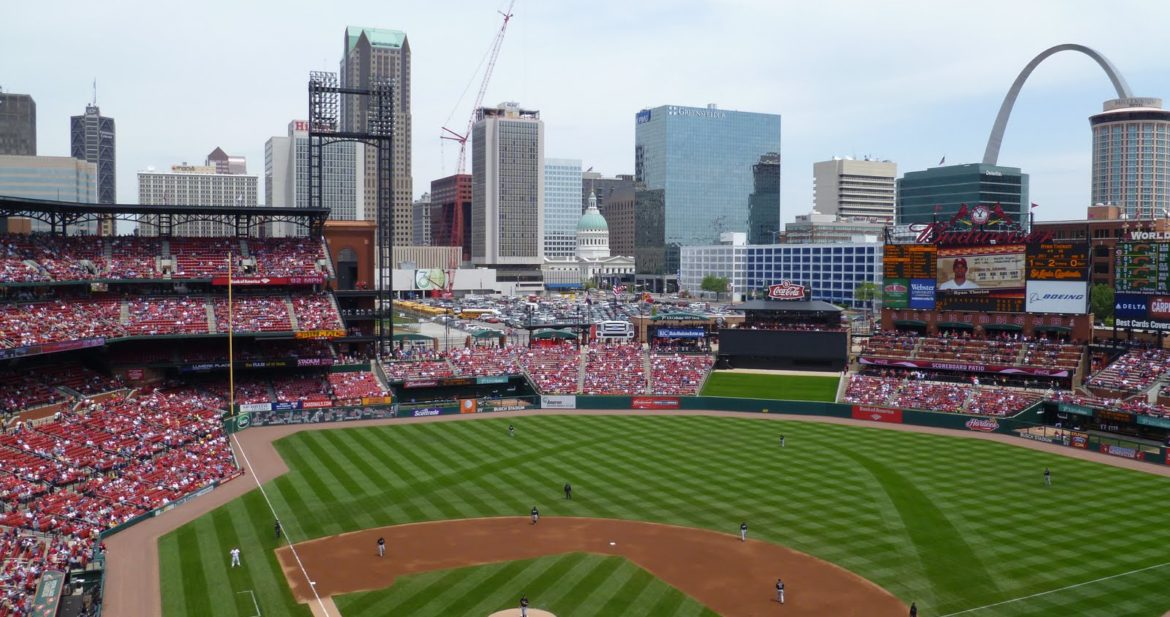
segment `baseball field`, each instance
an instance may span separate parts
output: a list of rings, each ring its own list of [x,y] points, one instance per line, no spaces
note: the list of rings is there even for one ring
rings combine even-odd
[[[309,607],[296,603],[277,555],[270,502],[294,543],[388,525],[485,517],[525,517],[535,503],[545,519],[584,517],[662,523],[724,533],[732,551],[740,521],[748,521],[752,538],[807,553],[868,579],[907,604],[916,600],[922,616],[1160,615],[1169,608],[1170,528],[1166,516],[1170,479],[993,441],[814,422],[691,415],[673,417],[624,414],[510,417],[299,432],[275,444],[290,472],[159,539],[164,614],[168,617],[310,615]],[[559,616],[628,615],[682,616],[717,614],[627,559],[589,552],[568,553],[420,573],[385,581],[383,587],[333,598],[344,617],[485,615],[515,605],[520,592]],[[744,597],[745,614],[777,614],[770,587]],[[359,572],[375,566],[372,550],[363,556],[338,558],[335,569]],[[229,568],[229,549],[240,546],[244,567]],[[413,557],[391,543],[387,559],[409,560]],[[1052,468],[1054,486],[1044,487],[1043,468]],[[564,500],[560,487],[572,481],[573,500]],[[518,428],[515,438],[506,433],[509,422]],[[767,578],[797,574],[766,571]],[[794,599],[802,590],[789,584]]]

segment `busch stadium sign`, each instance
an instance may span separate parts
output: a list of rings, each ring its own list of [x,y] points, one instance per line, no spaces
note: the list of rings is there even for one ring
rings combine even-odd
[[[802,300],[806,299],[806,288],[801,285],[792,283],[789,281],[783,281],[782,283],[770,285],[768,289],[768,298],[775,300]]]

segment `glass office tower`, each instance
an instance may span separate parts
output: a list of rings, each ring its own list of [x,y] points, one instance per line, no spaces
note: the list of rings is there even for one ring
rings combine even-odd
[[[781,153],[781,115],[724,110],[712,105],[702,108],[667,105],[640,111],[636,116],[635,153],[635,180],[643,190],[663,191],[665,206],[663,218],[667,273],[678,273],[678,247],[685,245],[708,245],[719,242],[720,232],[748,232],[750,203],[754,188],[753,168],[766,153]]]

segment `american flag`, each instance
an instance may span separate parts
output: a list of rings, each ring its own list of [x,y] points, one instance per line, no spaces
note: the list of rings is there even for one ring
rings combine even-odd
[[[614,295],[617,296],[625,292],[626,286],[620,284],[613,286],[612,290]]]

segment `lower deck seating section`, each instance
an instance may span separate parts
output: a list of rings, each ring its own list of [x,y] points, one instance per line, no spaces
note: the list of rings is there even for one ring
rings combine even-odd
[[[207,309],[207,299],[203,296],[173,296],[169,297],[147,297],[130,299],[127,304],[129,318],[126,327],[127,335],[159,335],[204,334],[209,333]]]
[[[186,388],[145,393],[132,399],[118,396],[99,403],[91,401],[40,426],[20,425],[15,431],[0,435],[0,572],[0,615],[24,615],[41,572],[49,567],[64,569],[83,567],[93,552],[99,533],[235,474],[238,469],[223,431],[216,400]]]
[[[694,396],[698,395],[699,389],[712,367],[712,357],[707,354],[656,354],[650,356],[652,374],[651,381],[652,393],[658,395],[671,395]]]
[[[535,347],[527,349],[519,355],[520,364],[531,380],[542,394],[575,394],[578,390],[578,381],[580,366],[580,357],[577,347],[570,343],[549,347]]]
[[[1039,393],[999,388],[983,387],[945,382],[924,381],[912,373],[881,377],[851,374],[842,402],[934,411],[955,412],[1001,416],[1014,414],[1025,409],[1041,399]]]
[[[621,343],[607,344],[595,343],[586,348],[586,370],[582,394],[644,394],[647,388],[647,384],[641,343]]]
[[[344,328],[340,315],[327,294],[323,293],[309,295],[296,295],[291,298],[298,323],[299,330],[338,330]]]
[[[454,350],[449,353],[448,359],[455,368],[457,374],[469,376],[495,376],[520,374],[522,370],[517,356],[522,352],[522,348],[512,347],[474,347]]]
[[[250,404],[271,402],[273,397],[268,379],[250,375],[237,375],[234,381],[235,391],[234,404]],[[201,383],[203,388],[225,401],[233,401],[230,395],[230,383],[226,376]]]
[[[217,297],[213,299],[217,332],[227,333],[231,327],[236,332],[245,332],[292,331],[293,329],[286,296],[254,296],[236,295],[232,298],[230,321],[228,301],[226,297]]]
[[[50,404],[67,398],[63,393],[48,385],[35,374],[27,372],[5,371],[0,371],[0,414],[10,414],[26,409]]]
[[[66,387],[81,394],[89,395],[107,392],[123,387],[121,379],[116,376],[110,377],[76,363],[59,365],[49,365],[30,370],[47,385],[53,387]]]
[[[1170,350],[1149,349],[1147,350],[1132,350],[1127,352],[1087,380],[1086,385],[1093,388],[1128,394],[1139,392],[1146,389],[1165,372],[1170,363]]]
[[[335,397],[342,400],[366,397],[382,397],[390,394],[382,385],[371,371],[355,371],[357,372],[329,373],[327,379]]]
[[[331,400],[330,391],[328,387],[328,383],[321,374],[299,375],[293,375],[280,375],[273,378],[272,382],[277,402],[326,402]]]

